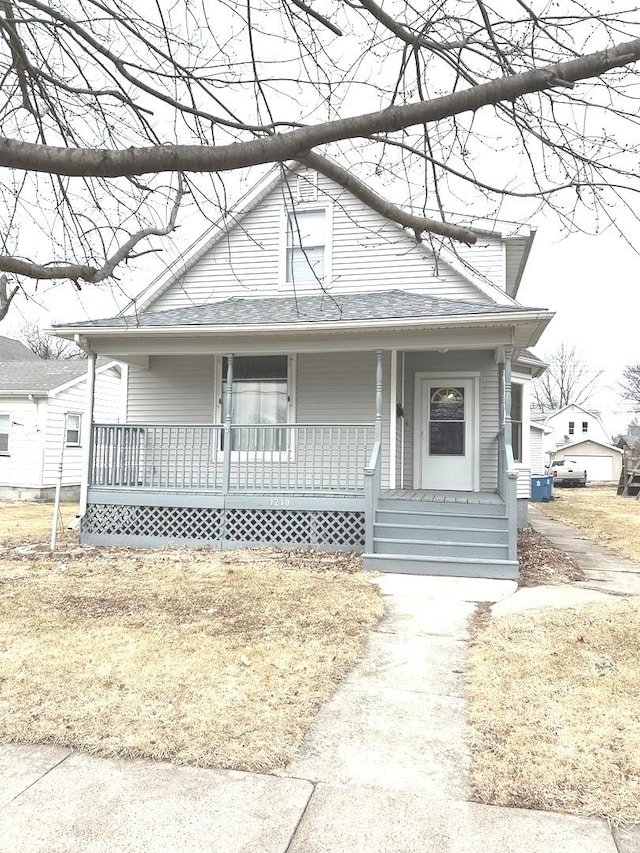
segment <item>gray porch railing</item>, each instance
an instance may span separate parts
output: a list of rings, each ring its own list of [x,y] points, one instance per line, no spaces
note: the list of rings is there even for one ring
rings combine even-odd
[[[501,495],[505,502],[508,520],[508,559],[517,560],[517,487],[518,473],[516,469],[511,445],[506,442],[504,426],[498,431],[498,487]]]
[[[95,424],[93,438],[90,486],[110,489],[183,490],[206,491],[216,493],[263,493],[364,495],[364,471],[373,443],[374,424],[326,424],[230,425],[227,430],[223,424],[186,425],[166,424]]]
[[[370,459],[364,471],[365,479],[365,549],[366,553],[373,553],[374,526],[375,517],[380,488],[381,441],[375,441]]]

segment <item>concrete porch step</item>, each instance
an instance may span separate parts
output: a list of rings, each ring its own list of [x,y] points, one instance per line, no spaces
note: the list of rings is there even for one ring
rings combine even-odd
[[[470,577],[500,579],[518,579],[518,565],[517,561],[498,559],[484,559],[453,557],[429,557],[401,554],[372,554],[368,553],[363,555],[363,564],[365,569],[369,570],[402,574]]]

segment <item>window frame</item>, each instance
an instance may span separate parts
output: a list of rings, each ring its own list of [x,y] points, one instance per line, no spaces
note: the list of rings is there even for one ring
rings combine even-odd
[[[581,430],[582,434],[587,434],[588,432],[589,422],[587,421],[582,421],[582,426]]]
[[[573,436],[575,433],[575,421],[569,421],[568,424],[568,435]]]
[[[6,441],[7,445],[6,450],[0,449],[0,456],[10,456],[11,434],[11,415],[6,412],[0,412],[0,419],[6,418],[7,428],[5,433],[0,431],[0,435],[6,434],[7,438]]]
[[[511,428],[511,445],[514,459],[514,463],[524,465],[524,418],[525,406],[524,402],[525,396],[525,383],[520,381],[514,381],[512,378],[511,389],[511,410],[510,414]],[[515,399],[514,390],[515,386],[520,389],[520,419],[514,419],[514,403]],[[518,457],[515,451],[514,434],[515,436],[514,426],[519,427],[519,446],[520,452]]]
[[[65,412],[65,447],[82,447],[82,413],[76,412]],[[77,428],[72,428],[69,424],[70,418],[78,418],[78,424]],[[77,432],[78,436],[77,441],[69,441],[69,432]]]
[[[255,459],[270,461],[293,461],[294,453],[291,440],[292,432],[287,429],[287,445],[285,449],[268,451],[247,449],[241,450],[230,450],[231,460],[239,460],[245,455],[250,455]],[[295,395],[297,362],[295,354],[286,354],[280,353],[276,354],[287,358],[287,420],[281,425],[286,426],[295,423]],[[224,426],[223,413],[224,384],[226,380],[223,369],[225,355],[221,355],[216,358],[216,387],[218,391],[216,395],[216,422]],[[220,460],[224,457],[223,439],[225,431],[221,431],[219,441],[215,442],[217,455]],[[251,354],[252,358],[272,357],[274,354]],[[234,354],[234,359],[243,356]]]
[[[285,204],[281,209],[280,236],[280,257],[278,290],[285,290],[305,288],[316,288],[320,285],[325,286],[332,280],[332,253],[333,215],[333,206],[327,199],[322,201],[297,203],[292,206]],[[289,220],[291,216],[297,216],[316,211],[324,211],[324,263],[323,276],[318,280],[314,277],[307,281],[288,280],[288,250]]]

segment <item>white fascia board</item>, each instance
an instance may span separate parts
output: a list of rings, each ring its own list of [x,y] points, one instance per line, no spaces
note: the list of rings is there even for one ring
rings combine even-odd
[[[486,315],[450,315],[445,318],[388,318],[377,320],[336,321],[297,323],[206,325],[181,325],[161,327],[122,327],[114,326],[85,329],[84,333],[89,337],[123,336],[150,337],[162,337],[180,335],[225,335],[291,333],[309,334],[315,332],[372,331],[389,329],[412,330],[435,328],[470,328],[528,324],[532,322],[546,322],[553,316],[552,312],[538,310],[525,312],[521,311]],[[60,326],[57,330],[60,336],[77,333],[77,329],[66,329]]]
[[[54,397],[60,393],[86,380],[87,376],[87,371],[85,370],[82,374],[57,386],[50,390],[49,396]],[[96,375],[100,374],[108,370],[119,366],[118,361],[114,359],[101,366],[96,368]]]
[[[577,440],[561,444],[556,447],[558,451],[576,447],[581,444],[591,443],[614,451],[620,454],[624,452],[621,448],[599,441],[595,439],[586,437],[587,438],[581,438]]]
[[[134,309],[138,314],[146,311],[150,305],[189,269],[213,248],[217,242],[221,239],[236,225],[265,197],[277,186],[281,179],[281,164],[277,164],[274,168],[270,169],[251,189],[245,193],[231,209],[203,232],[191,245],[168,265],[162,272],[116,315],[122,316]],[[288,164],[284,164],[284,168],[288,169]]]
[[[516,233],[506,236],[503,239],[507,245],[511,239],[512,240],[526,235],[527,239],[523,253],[520,262],[517,274],[515,279],[511,286],[507,285],[507,292],[515,299],[528,261],[532,246],[534,240],[537,232],[537,228],[529,227],[528,232],[524,234]]]
[[[17,398],[22,397],[27,398],[32,397],[36,397],[40,399],[44,399],[48,398],[50,392],[42,389],[33,390],[25,389],[18,390],[4,390],[0,391],[0,400],[6,397],[11,398]]]

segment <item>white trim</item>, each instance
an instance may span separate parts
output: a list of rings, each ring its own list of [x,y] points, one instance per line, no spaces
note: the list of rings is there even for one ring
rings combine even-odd
[[[396,478],[397,450],[396,446],[397,438],[397,418],[396,414],[397,398],[397,349],[390,350],[390,400],[389,415],[390,419],[389,426],[389,489],[396,489]]]
[[[129,369],[129,365],[125,363],[121,363],[120,396],[120,415],[119,415],[121,423],[126,423],[128,415],[128,391]]]
[[[509,312],[497,314],[483,314],[480,309],[478,314],[466,314],[431,317],[414,317],[386,318],[381,320],[333,321],[325,322],[215,325],[203,324],[196,326],[135,327],[121,326],[84,328],[87,337],[116,337],[127,336],[142,337],[182,335],[193,336],[196,327],[198,336],[230,334],[235,335],[261,333],[266,334],[294,332],[307,334],[311,332],[329,332],[396,329],[404,331],[408,329],[455,328],[497,328],[552,320],[554,312],[540,310]],[[55,330],[59,337],[77,334],[79,328],[60,327]]]
[[[83,416],[81,412],[73,411],[68,411],[64,413],[65,417],[64,430],[64,447],[82,447],[82,432]],[[68,440],[68,434],[70,430],[69,423],[69,417],[78,418],[78,425],[77,429],[71,429],[71,431],[78,433],[78,439],[75,443]]]
[[[80,383],[81,382],[86,381],[88,372],[86,371],[79,376],[65,382],[58,386],[56,386],[48,392],[44,392],[49,398],[54,398],[59,394]],[[115,368],[120,369],[120,363],[115,359],[113,359],[100,367],[96,367],[95,372],[96,376],[101,374],[110,369]]]
[[[11,412],[0,412],[0,417],[7,417],[7,450],[0,450],[0,456],[7,457],[11,455],[11,416]]]
[[[414,488],[420,489],[422,484],[421,442],[422,436],[422,409],[423,405],[422,382],[435,380],[439,382],[448,383],[464,380],[470,380],[473,384],[473,422],[471,431],[473,436],[472,485],[472,492],[479,492],[480,469],[480,372],[416,372],[414,379],[414,415],[413,464]]]

